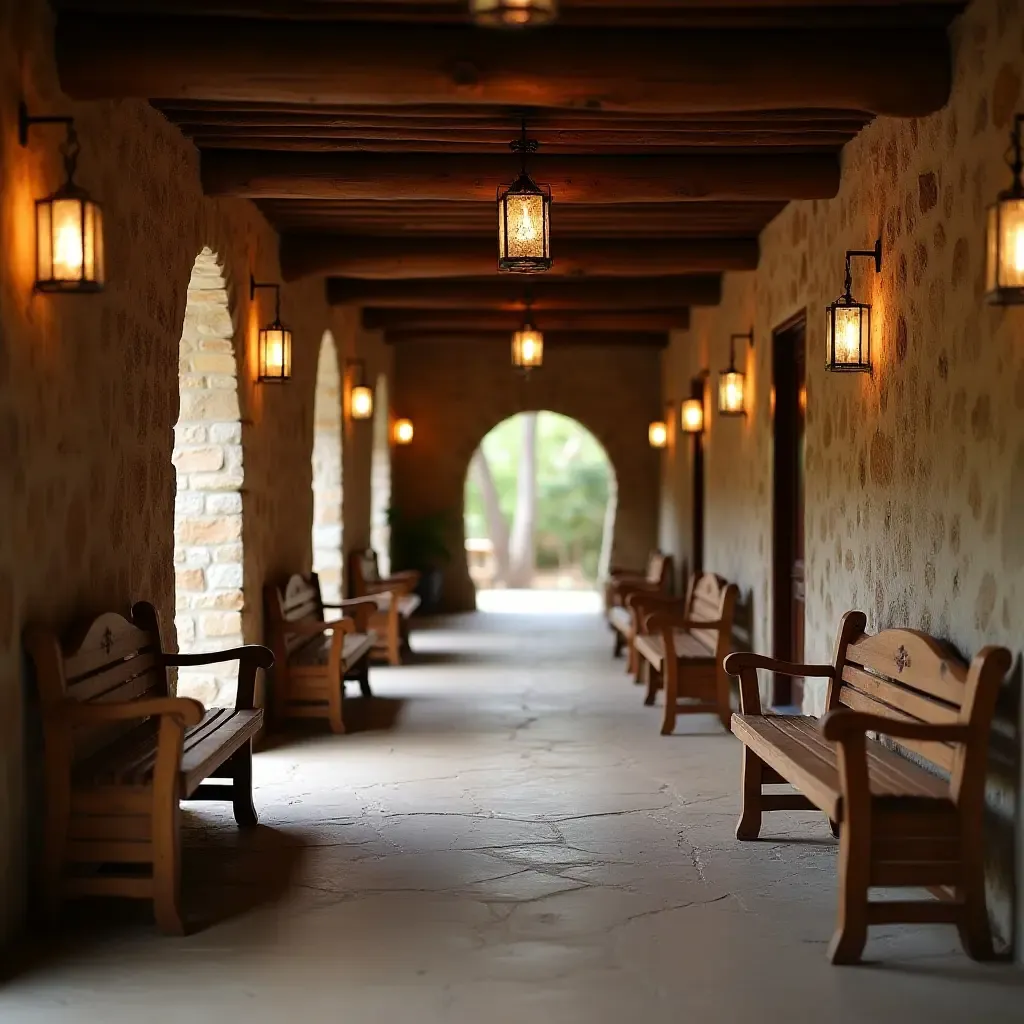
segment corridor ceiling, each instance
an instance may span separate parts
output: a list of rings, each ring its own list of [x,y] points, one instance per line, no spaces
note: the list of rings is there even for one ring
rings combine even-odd
[[[964,6],[959,2],[779,0],[561,0],[561,18],[552,26],[510,33],[472,26],[463,0],[148,0],[141,15],[138,0],[58,0],[57,57],[64,91],[78,99],[147,98],[197,144],[207,194],[253,198],[282,235],[282,270],[286,279],[324,273],[331,301],[363,305],[366,326],[384,328],[392,341],[459,335],[506,340],[529,286],[536,310],[555,310],[558,340],[663,345],[667,326],[685,326],[689,306],[718,302],[721,272],[756,267],[759,231],[792,199],[828,198],[837,194],[841,148],[875,115],[922,116],[943,107],[950,88],[949,22]],[[541,150],[529,163],[533,178],[552,187],[552,272],[539,279],[497,273],[494,194],[517,174],[518,160],[508,149],[523,116]]]

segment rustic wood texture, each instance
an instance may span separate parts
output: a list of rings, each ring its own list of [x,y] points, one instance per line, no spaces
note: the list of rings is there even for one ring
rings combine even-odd
[[[624,649],[628,651],[627,670],[637,677],[637,668],[633,642],[637,632],[636,608],[630,599],[645,594],[667,597],[671,592],[674,573],[674,560],[672,556],[655,549],[649,554],[647,564],[642,571],[616,567],[611,568],[604,588],[605,611],[610,626],[616,634],[614,656],[619,656]],[[617,614],[625,609],[625,614]]]
[[[669,336],[667,331],[658,332],[633,330],[627,331],[570,330],[545,331],[545,346],[551,348],[582,346],[612,346],[665,348],[668,344]],[[432,329],[393,330],[386,333],[385,342],[399,344],[450,342],[464,342],[468,344],[508,344],[511,340],[509,331],[478,330],[457,327]]]
[[[494,331],[517,331],[523,322],[525,310],[494,311],[417,309],[397,310],[367,308],[363,310],[362,323],[366,330],[382,329],[388,331],[434,331],[448,329]],[[688,327],[690,311],[686,308],[659,310],[615,310],[596,312],[568,311],[544,311],[531,315],[536,325],[547,331],[570,331],[621,332],[625,331],[660,332]]]
[[[736,833],[741,840],[758,837],[763,811],[785,809],[763,789],[769,772],[794,786],[810,804],[825,813],[840,839],[838,920],[828,954],[837,965],[859,962],[871,924],[930,921],[957,924],[966,951],[977,960],[993,957],[984,892],[982,847],[985,773],[989,732],[1000,685],[1012,662],[1005,648],[985,647],[968,665],[937,639],[916,631],[892,629],[867,637],[863,612],[848,612],[839,626],[832,665],[791,665],[753,654],[731,654],[725,667],[741,681],[741,713],[732,717],[732,730],[743,744],[743,809]],[[829,678],[828,710],[823,719],[762,714],[757,683],[757,671]],[[936,901],[870,902],[871,886],[949,889],[952,898]],[[868,735],[883,735],[948,772],[947,776],[921,766]]]
[[[217,788],[216,798],[231,800],[239,825],[256,824],[251,795],[251,744],[262,723],[263,712],[252,704],[257,672],[274,664],[270,650],[256,645],[198,656],[164,653],[156,610],[148,603],[137,603],[129,620],[115,613],[104,613],[63,643],[51,629],[30,628],[25,641],[35,667],[42,708],[45,746],[45,810],[43,876],[46,911],[54,917],[66,897],[87,895],[122,896],[152,900],[157,923],[168,934],[182,934],[186,926],[180,907],[180,800],[214,798],[202,784],[212,774],[233,781]],[[205,710],[198,701],[171,695],[167,671],[174,666],[239,661],[237,707]]]
[[[401,665],[404,651],[409,650],[410,617],[420,605],[420,597],[414,592],[419,582],[419,574],[414,571],[399,572],[385,578],[380,577],[376,552],[370,548],[349,554],[349,589],[354,598],[368,598],[373,600],[375,608],[370,618],[370,626],[377,633],[376,653],[392,665]]]

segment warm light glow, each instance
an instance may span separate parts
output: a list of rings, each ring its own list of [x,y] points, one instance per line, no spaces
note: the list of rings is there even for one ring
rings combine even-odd
[[[548,221],[546,215],[546,195],[530,193],[521,194],[509,193],[499,204],[499,258],[509,261],[533,261],[544,260],[549,253]],[[506,220],[508,228],[508,241],[506,246]]]
[[[291,331],[276,322],[259,331],[260,370],[258,379],[262,382],[286,382],[291,376],[291,361],[292,339]]]
[[[373,413],[373,392],[368,386],[362,385],[352,386],[350,402],[351,414],[353,419],[369,419]]]
[[[479,24],[491,27],[519,28],[547,23],[554,19],[558,13],[557,0],[470,0],[470,12],[475,21]]]
[[[525,369],[529,369],[541,366],[543,361],[543,333],[528,325],[521,330],[514,333],[512,344],[512,359],[515,366]]]
[[[36,202],[37,249],[37,289],[45,291],[99,290],[103,282],[102,217],[98,206],[86,198],[76,195],[62,197],[58,195]]]
[[[719,412],[726,415],[740,415],[745,412],[744,401],[744,392],[745,378],[744,374],[734,370],[729,370],[722,373],[720,377],[719,388]]]
[[[691,398],[683,401],[681,407],[681,423],[683,431],[687,433],[702,433],[704,425],[704,412],[702,399],[697,398]]]
[[[870,370],[869,330],[870,326],[870,306],[862,304],[846,304],[839,302],[828,307],[826,327],[826,368],[834,370],[852,369],[857,370]]]
[[[393,435],[396,443],[400,445],[405,445],[412,442],[414,434],[414,428],[411,420],[405,418],[396,420],[394,426]]]
[[[668,440],[668,430],[666,422],[656,421],[649,424],[649,443],[652,448],[660,449],[666,447]]]
[[[1003,198],[989,209],[987,247],[986,289],[990,303],[1004,304],[1024,302],[1024,198]]]

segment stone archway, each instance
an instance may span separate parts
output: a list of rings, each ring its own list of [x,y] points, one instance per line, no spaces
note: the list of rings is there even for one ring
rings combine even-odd
[[[234,328],[223,271],[216,253],[205,247],[196,258],[188,286],[186,309],[179,350],[180,406],[172,458],[176,471],[175,523],[175,622],[180,651],[194,653],[242,645],[243,592],[242,507],[243,463]],[[238,663],[227,663],[207,668],[179,670],[178,694],[195,697],[207,705],[230,705],[234,703]]]
[[[342,514],[343,482],[342,395],[337,350],[331,331],[325,331],[320,348],[314,402],[314,434],[312,460],[313,515],[312,540],[313,570],[319,575],[323,598],[330,603],[342,600],[343,576],[343,519]]]
[[[377,553],[381,574],[385,576],[390,573],[390,531],[388,516],[391,500],[390,414],[387,381],[383,373],[377,376],[375,389],[371,465],[371,545]]]

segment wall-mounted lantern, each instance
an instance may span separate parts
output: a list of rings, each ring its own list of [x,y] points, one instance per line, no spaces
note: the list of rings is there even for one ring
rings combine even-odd
[[[704,405],[705,382],[710,372],[705,369],[699,372],[691,382],[691,397],[682,401],[680,409],[680,425],[683,432],[689,434],[698,435],[703,433],[705,424]]]
[[[986,297],[989,303],[1000,305],[1024,304],[1024,148],[1022,144],[1022,128],[1024,124],[1024,114],[1016,114],[1011,137],[1011,158],[1009,162],[1013,175],[1012,187],[999,194],[996,202],[989,207],[987,222]]]
[[[487,27],[510,28],[523,28],[546,24],[554,20],[558,13],[557,0],[470,0],[469,5],[470,14],[476,24]]]
[[[365,362],[361,359],[348,360],[347,364],[351,369],[348,376],[351,383],[349,394],[349,408],[351,417],[355,420],[366,420],[372,417],[374,409],[374,398],[372,389],[365,382]]]
[[[280,321],[280,284],[257,282],[250,273],[250,301],[254,300],[258,289],[273,289],[275,293],[275,316],[273,321],[260,329],[258,337],[258,381],[262,383],[283,382],[290,380],[292,372],[292,332]]]
[[[728,367],[719,374],[719,395],[718,410],[721,415],[732,416],[745,415],[745,373],[736,370],[734,345],[737,340],[747,341],[752,348],[754,343],[754,332],[752,327],[748,333],[735,333],[730,336],[730,359]]]
[[[527,155],[537,151],[538,141],[527,138],[524,119],[521,138],[510,143],[511,151],[521,153],[522,162],[520,175],[512,184],[499,186],[497,197],[498,231],[498,270],[520,273],[543,273],[553,266],[550,251],[550,219],[551,195],[549,186],[539,186],[528,174],[526,164]]]
[[[67,293],[93,293],[102,290],[105,276],[103,227],[101,207],[74,180],[80,148],[73,120],[70,116],[30,116],[25,103],[19,105],[19,140],[22,146],[27,146],[30,126],[44,124],[59,124],[65,127],[65,139],[61,148],[67,180],[57,191],[35,202],[36,267],[35,289],[42,292]]]
[[[414,435],[414,429],[412,421],[407,418],[401,418],[395,421],[393,428],[393,434],[394,442],[398,445],[407,445],[412,442]]]
[[[668,424],[663,420],[653,421],[649,424],[648,437],[649,443],[652,448],[659,449],[663,449],[667,447],[668,441]]]
[[[872,250],[850,250],[846,252],[844,294],[826,308],[826,369],[832,371],[861,372],[871,372],[871,304],[855,301],[852,296],[852,282],[851,259],[855,257],[868,257],[874,259],[875,273],[880,273],[882,265],[882,244],[879,238]]]

